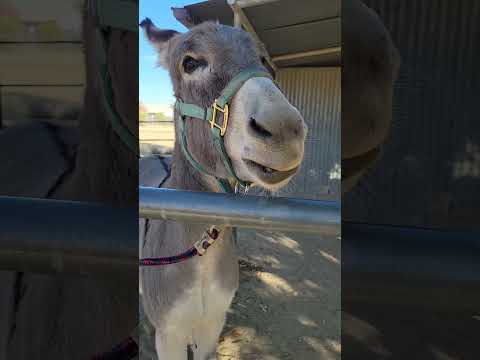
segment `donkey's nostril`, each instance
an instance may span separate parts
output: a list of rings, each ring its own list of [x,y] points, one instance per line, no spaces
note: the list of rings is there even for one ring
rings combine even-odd
[[[251,116],[249,123],[250,128],[258,135],[259,135],[262,137],[267,138],[272,137],[272,133],[271,133],[267,130],[261,125],[252,117]]]
[[[290,133],[294,135],[297,138],[305,135],[307,131],[306,125],[304,124],[303,119],[299,118],[300,119],[291,119],[293,120],[289,127]]]

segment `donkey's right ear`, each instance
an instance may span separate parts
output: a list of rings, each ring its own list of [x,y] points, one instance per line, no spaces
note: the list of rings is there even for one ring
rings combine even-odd
[[[158,50],[159,54],[159,63],[165,67],[167,66],[166,58],[168,50],[168,46],[169,42],[175,35],[179,35],[180,33],[174,30],[164,30],[157,28],[154,24],[149,18],[145,18],[140,24],[140,26],[143,30],[146,37],[153,46]]]

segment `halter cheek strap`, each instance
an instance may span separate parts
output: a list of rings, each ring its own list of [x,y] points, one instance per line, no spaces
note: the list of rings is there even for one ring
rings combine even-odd
[[[229,179],[223,179],[217,178],[212,174],[209,173],[192,155],[188,149],[187,138],[187,132],[186,128],[188,123],[184,123],[183,120],[179,123],[180,129],[180,135],[181,147],[184,154],[187,159],[194,168],[200,172],[211,176],[216,178],[218,183],[220,187],[224,192],[231,193],[233,192],[233,190],[228,180]]]
[[[251,184],[240,179],[236,174],[233,165],[225,147],[224,136],[227,130],[229,118],[229,104],[233,97],[247,80],[257,77],[263,77],[271,79],[271,75],[267,72],[256,69],[247,69],[242,71],[229,82],[220,95],[211,106],[205,109],[194,104],[190,104],[177,100],[175,106],[183,121],[179,121],[181,146],[183,153],[192,166],[200,172],[212,176],[216,178],[221,188],[226,192],[234,192],[228,179],[219,178],[211,174],[193,157],[188,148],[186,130],[187,125],[186,118],[194,118],[206,121],[210,124],[215,149],[220,154],[222,161],[230,176],[234,180],[236,184],[248,188]],[[222,115],[222,123],[217,123],[218,115]]]

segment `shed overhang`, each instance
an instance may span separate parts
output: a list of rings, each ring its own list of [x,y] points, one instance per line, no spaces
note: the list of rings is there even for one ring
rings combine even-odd
[[[234,26],[241,26],[252,34],[262,45],[265,49],[267,60],[273,68],[299,66],[341,66],[341,0],[211,0],[189,5],[183,8],[172,8],[173,13],[177,20],[188,28],[205,21],[217,21],[223,24]]]

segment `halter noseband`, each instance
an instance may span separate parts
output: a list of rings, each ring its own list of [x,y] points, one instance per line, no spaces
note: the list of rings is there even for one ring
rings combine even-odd
[[[188,149],[186,130],[187,124],[184,118],[195,118],[206,121],[210,124],[212,134],[215,148],[220,155],[223,163],[229,174],[235,180],[236,186],[240,185],[247,189],[252,184],[239,179],[236,174],[230,158],[226,150],[224,142],[224,136],[227,130],[229,117],[229,104],[233,97],[247,80],[257,77],[261,77],[272,78],[268,72],[255,69],[245,69],[233,78],[230,81],[212,105],[206,108],[199,107],[198,105],[185,103],[177,99],[175,106],[180,116],[182,121],[179,122],[180,132],[180,142],[183,153],[192,166],[200,172],[212,176],[216,178],[221,188],[226,192],[234,192],[228,179],[219,178],[209,173],[192,155]],[[222,116],[222,122],[218,123],[217,118],[220,113]]]
[[[128,0],[88,0],[88,11],[96,18],[96,58],[98,65],[98,69],[101,80],[101,84],[104,96],[102,98],[109,121],[114,131],[126,146],[134,153],[138,156],[138,139],[129,129],[126,125],[120,114],[116,109],[114,103],[114,93],[111,80],[111,76],[108,69],[107,58],[107,52],[109,45],[109,40],[108,36],[105,32],[113,29],[118,29],[133,32],[138,32],[138,26],[137,22],[138,16],[138,3]]]

